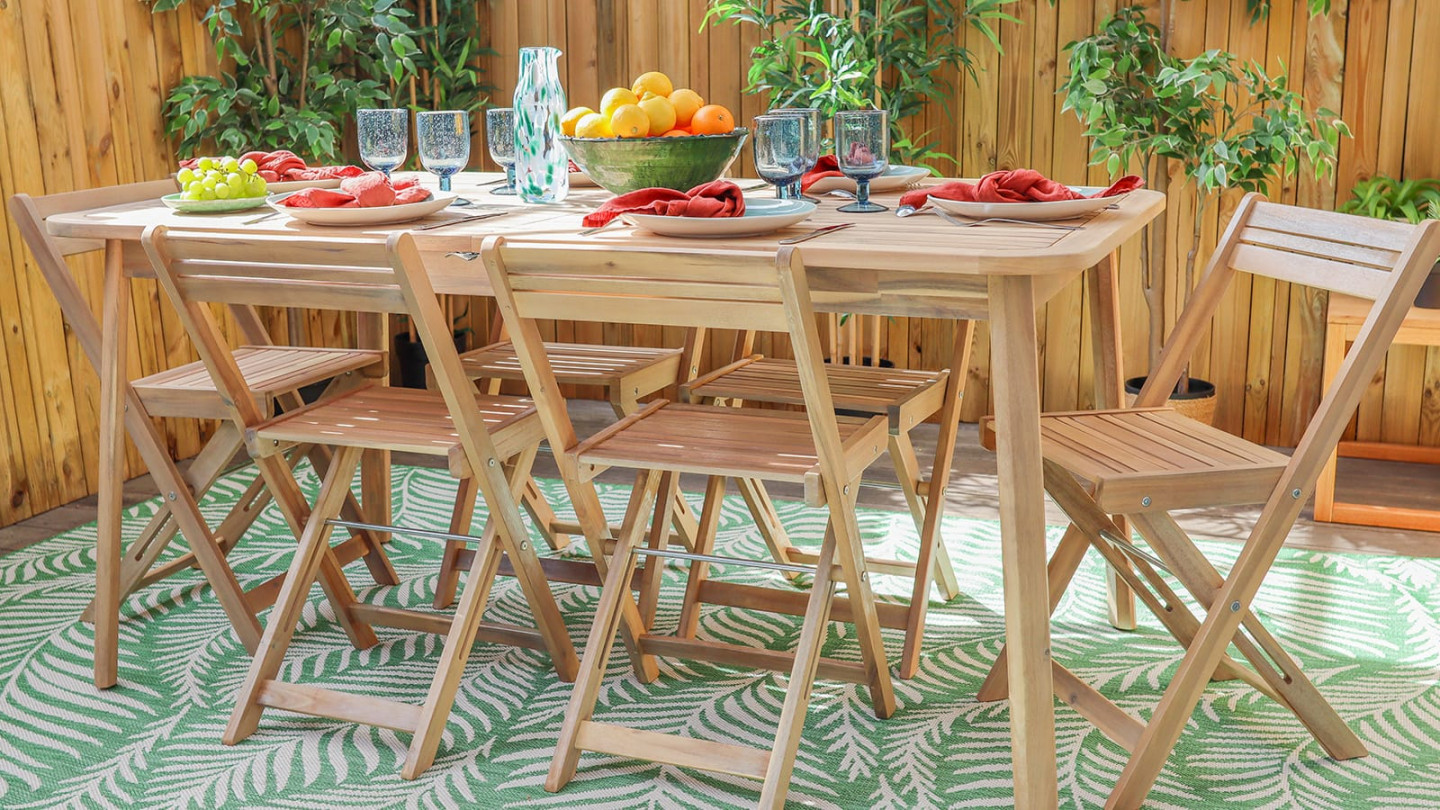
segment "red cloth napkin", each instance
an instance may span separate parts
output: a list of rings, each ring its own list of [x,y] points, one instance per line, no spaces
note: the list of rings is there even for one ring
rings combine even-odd
[[[630,213],[691,217],[737,217],[743,215],[745,208],[743,195],[738,186],[727,180],[716,180],[685,192],[662,188],[641,189],[614,197],[593,212],[585,216],[581,223],[586,227],[598,227],[606,224],[621,214]]]
[[[802,176],[802,191],[808,191],[811,185],[820,180],[829,177],[839,177],[844,175],[839,171],[837,158],[833,155],[822,155],[813,168]]]
[[[934,186],[913,190],[901,196],[900,205],[919,208],[932,196],[948,200],[972,202],[1046,202],[1115,196],[1140,188],[1144,181],[1137,176],[1124,176],[1102,192],[1094,195],[1080,194],[1030,168],[988,173],[975,184],[958,181],[951,181]]]
[[[420,202],[430,198],[430,192],[418,186],[418,180],[412,178],[390,181],[381,172],[365,172],[357,176],[345,178],[338,190],[313,188],[302,189],[286,197],[281,203],[287,207],[304,208],[339,208],[382,207]]]

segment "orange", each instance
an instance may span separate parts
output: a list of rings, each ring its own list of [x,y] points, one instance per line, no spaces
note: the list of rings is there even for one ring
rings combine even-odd
[[[635,95],[643,97],[648,91],[660,96],[669,96],[673,89],[673,83],[666,74],[656,71],[651,71],[643,74],[636,78],[631,88]]]
[[[732,131],[735,126],[733,116],[728,109],[720,105],[708,105],[699,109],[694,115],[691,121],[691,129],[694,134],[726,134]]]
[[[625,104],[616,109],[610,118],[610,124],[615,136],[622,138],[638,138],[647,137],[650,133],[651,126],[648,114],[637,104]]]
[[[687,88],[675,89],[669,96],[669,100],[675,108],[676,116],[676,122],[678,126],[688,126],[696,112],[705,105],[703,98],[696,92]]]
[[[579,121],[586,116],[596,112],[589,107],[576,107],[565,113],[561,120],[562,133],[566,136],[574,136],[576,133],[576,127]]]
[[[638,104],[639,97],[629,89],[616,87],[607,91],[602,98],[600,112],[608,118],[612,117],[615,111],[621,106]]]
[[[688,137],[693,134],[686,129],[676,129],[672,129],[664,133],[663,132],[663,137]]]
[[[676,122],[676,115],[674,107],[669,100],[662,96],[648,95],[637,105],[647,114],[650,124],[648,135],[653,136],[660,136],[674,127]]]

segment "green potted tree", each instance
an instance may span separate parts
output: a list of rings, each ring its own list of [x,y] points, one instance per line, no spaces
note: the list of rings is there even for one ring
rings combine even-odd
[[[1112,175],[1133,166],[1150,185],[1164,190],[1165,179],[1173,176],[1195,188],[1191,237],[1180,277],[1182,308],[1194,286],[1196,265],[1206,212],[1226,190],[1262,191],[1297,172],[1303,158],[1319,178],[1333,168],[1339,138],[1350,133],[1334,113],[1324,109],[1307,114],[1301,95],[1289,89],[1286,75],[1269,76],[1260,65],[1214,49],[1185,60],[1169,54],[1162,30],[1148,19],[1144,5],[1121,8],[1094,36],[1069,44],[1069,75],[1063,88],[1064,108],[1076,112],[1092,141],[1092,162],[1105,164]],[[1155,366],[1164,338],[1164,305],[1167,281],[1163,267],[1166,239],[1163,229],[1151,228],[1142,240],[1143,283],[1149,315],[1149,360]],[[1185,374],[1173,395],[1176,405],[1207,422],[1213,414],[1215,389],[1210,383]],[[1146,378],[1127,380],[1127,388],[1136,394]]]

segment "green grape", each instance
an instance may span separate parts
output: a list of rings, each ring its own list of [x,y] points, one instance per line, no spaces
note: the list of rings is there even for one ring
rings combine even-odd
[[[265,196],[267,191],[267,184],[264,178],[256,176],[252,176],[247,183],[247,191],[246,196],[253,197],[258,197]]]
[[[240,196],[246,185],[246,178],[239,173],[230,173],[226,178],[225,184],[235,193],[235,196]]]
[[[258,170],[258,164],[252,159],[247,159],[240,164],[241,169],[247,174],[254,175]]]
[[[187,184],[196,178],[193,170],[189,168],[181,168],[177,175],[177,179],[182,185]]]
[[[228,199],[233,196],[231,187],[227,184],[222,184],[215,187],[213,191],[216,198],[221,199]]]
[[[233,157],[226,157],[221,164],[223,170],[228,173],[233,173],[239,171],[240,165],[238,160]]]
[[[214,162],[211,158],[205,157],[207,158],[201,158],[198,164],[198,168],[203,172],[207,172],[214,168]]]
[[[188,201],[199,201],[204,198],[200,190],[186,190],[182,195],[182,199]]]
[[[205,189],[214,189],[218,184],[218,179],[216,175],[212,174],[208,174],[201,182]]]
[[[211,188],[202,188],[200,192],[201,199],[208,201],[217,199],[217,194],[215,190]]]

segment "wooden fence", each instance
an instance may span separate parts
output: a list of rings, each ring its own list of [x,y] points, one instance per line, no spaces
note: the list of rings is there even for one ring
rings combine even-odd
[[[0,195],[46,193],[164,176],[172,167],[172,148],[163,136],[162,98],[181,74],[216,70],[199,16],[207,2],[152,17],[143,0],[0,0]],[[1181,55],[1222,47],[1278,71],[1283,62],[1310,104],[1339,110],[1356,135],[1342,145],[1337,177],[1319,183],[1302,177],[1275,191],[1279,200],[1332,208],[1358,179],[1377,173],[1416,177],[1440,175],[1440,140],[1434,133],[1440,103],[1440,52],[1423,44],[1440,36],[1440,2],[1427,0],[1335,0],[1329,17],[1308,19],[1303,0],[1276,0],[1269,20],[1251,26],[1242,3],[1225,0],[1172,2],[1172,48]],[[744,93],[746,66],[759,31],[723,24],[700,31],[706,0],[480,0],[480,39],[500,54],[483,64],[501,99],[514,87],[517,47],[544,44],[560,47],[571,102],[595,104],[605,89],[656,68],[747,120],[765,109],[765,99]],[[97,382],[9,220],[0,232],[0,328],[0,526],[94,491]],[[1089,167],[1081,128],[1053,93],[1064,75],[1064,44],[1087,34],[1122,3],[1109,0],[1020,0],[1008,7],[1022,22],[1001,26],[1002,55],[973,32],[963,35],[980,58],[978,82],[956,77],[950,116],[935,104],[921,123],[958,162],[945,172],[974,176],[996,168],[1031,166],[1068,182],[1104,182],[1102,173]],[[1315,290],[1271,281],[1242,282],[1223,307],[1193,369],[1219,386],[1219,426],[1255,440],[1280,445],[1294,442],[1318,400],[1325,296]],[[1365,439],[1440,445],[1440,351],[1397,347],[1365,397],[1352,432]],[[1041,319],[1045,408],[1064,409],[1089,405],[1088,303],[1077,283],[1046,304]],[[133,360],[144,374],[193,357],[176,319],[150,282],[136,282]],[[904,368],[942,364],[952,328],[941,321],[889,320],[882,331],[883,354]],[[1146,319],[1135,249],[1123,254],[1126,368],[1144,373]],[[988,407],[988,337],[982,327],[969,376],[965,416],[973,420]],[[658,330],[553,325],[558,338],[652,342],[674,338]],[[1167,214],[1174,239],[1166,261],[1173,275],[1188,246],[1190,199],[1176,188]],[[202,434],[193,423],[165,426],[176,453],[194,453]],[[98,309],[99,262],[81,259],[74,266]],[[1201,250],[1212,243],[1235,202],[1227,199],[1207,220]],[[460,321],[482,334],[491,316],[485,300],[475,300]]]

